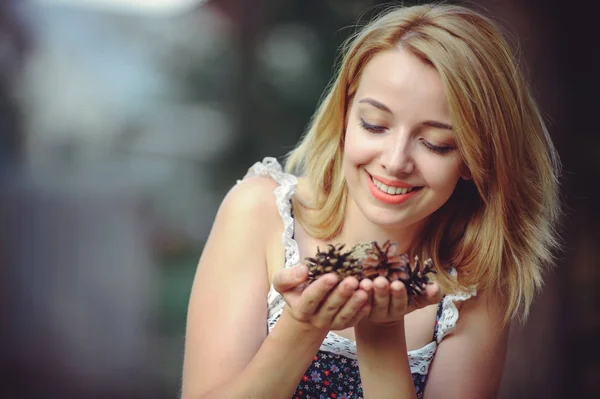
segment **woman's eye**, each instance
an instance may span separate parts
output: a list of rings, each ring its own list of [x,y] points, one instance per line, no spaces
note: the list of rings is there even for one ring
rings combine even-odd
[[[360,123],[363,128],[368,131],[374,133],[381,133],[385,131],[387,127],[382,126],[374,125],[368,123],[362,118],[360,118]]]
[[[436,153],[441,154],[445,154],[452,151],[457,148],[454,146],[439,146],[422,139],[421,141],[424,146],[430,150]]]

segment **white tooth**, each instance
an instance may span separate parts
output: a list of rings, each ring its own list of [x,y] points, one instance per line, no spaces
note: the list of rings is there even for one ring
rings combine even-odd
[[[384,184],[372,177],[372,181],[377,188],[386,193],[392,195],[405,194],[413,190],[410,188],[392,187]]]

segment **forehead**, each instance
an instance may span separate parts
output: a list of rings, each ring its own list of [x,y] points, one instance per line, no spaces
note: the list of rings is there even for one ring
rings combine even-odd
[[[411,53],[401,48],[381,52],[375,55],[367,64],[361,75],[356,95],[360,101],[360,97],[373,97],[391,107],[405,107],[411,103],[413,108],[426,107],[429,111],[448,113],[447,99],[439,73],[431,64],[427,63]]]

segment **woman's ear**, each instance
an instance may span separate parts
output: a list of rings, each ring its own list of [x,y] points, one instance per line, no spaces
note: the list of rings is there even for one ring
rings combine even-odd
[[[466,180],[470,180],[472,179],[472,175],[471,172],[464,162],[461,164],[460,171],[460,175],[462,179]]]

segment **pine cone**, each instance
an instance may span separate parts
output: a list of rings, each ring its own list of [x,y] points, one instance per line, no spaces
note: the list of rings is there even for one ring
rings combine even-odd
[[[370,248],[366,250],[366,255],[362,260],[363,274],[363,278],[368,278],[372,280],[379,276],[385,277],[391,281],[398,280],[401,275],[406,278],[410,275],[409,259],[407,254],[398,254],[397,244],[387,240],[381,248],[377,242],[373,241]]]
[[[308,283],[310,284],[320,276],[327,273],[333,272],[339,275],[342,279],[348,276],[353,276],[360,280],[367,278],[372,280],[380,276],[386,277],[389,281],[400,280],[406,287],[409,298],[416,295],[423,295],[429,280],[427,274],[437,272],[433,269],[431,259],[426,260],[422,271],[418,257],[415,257],[414,268],[411,268],[408,255],[398,253],[398,245],[388,240],[381,246],[376,242],[356,244],[350,251],[343,252],[344,244],[330,245],[327,252],[323,252],[318,248],[314,258],[306,258],[309,271]]]
[[[409,271],[407,278],[400,277],[399,279],[403,282],[406,287],[409,298],[416,295],[423,295],[426,289],[426,285],[430,282],[427,274],[431,273],[435,274],[437,273],[433,268],[433,263],[431,259],[427,259],[424,263],[423,271],[420,270],[420,264],[418,256],[415,256],[414,261],[414,268],[411,270],[409,265],[408,271]]]
[[[307,282],[310,283],[320,276],[327,273],[334,272],[339,275],[342,279],[349,276],[356,276],[361,274],[361,268],[357,259],[352,256],[352,251],[342,251],[346,244],[339,244],[335,246],[330,244],[327,252],[322,252],[317,246],[317,253],[314,258],[306,258],[309,274]]]

